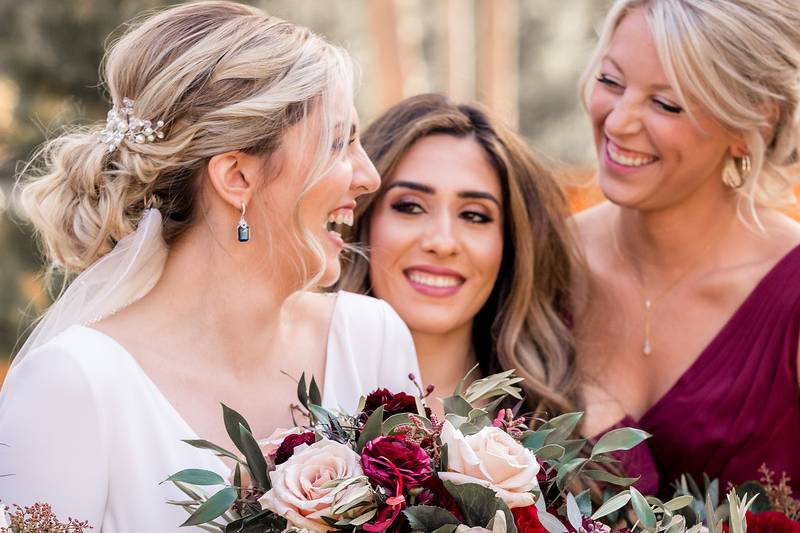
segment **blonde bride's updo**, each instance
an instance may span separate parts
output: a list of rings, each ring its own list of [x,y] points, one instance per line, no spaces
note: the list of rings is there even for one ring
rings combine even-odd
[[[616,0],[607,16],[593,57],[581,80],[581,88],[584,105],[588,103],[602,59],[619,24],[632,9],[643,9],[655,41],[663,68],[683,107],[689,109],[688,100],[695,101],[728,130],[743,135],[751,162],[751,171],[743,170],[742,161],[730,157],[725,168],[725,182],[734,185],[753,213],[756,205],[779,206],[794,202],[793,190],[800,180],[797,168],[800,139],[800,4],[795,0]]]
[[[102,71],[109,96],[118,108],[126,97],[134,101],[133,113],[137,118],[164,122],[164,138],[142,144],[126,139],[113,151],[99,139],[104,123],[78,129],[47,142],[21,175],[21,209],[34,225],[53,267],[78,273],[111,250],[118,241],[133,231],[149,205],[158,208],[164,217],[164,239],[173,243],[192,223],[197,214],[198,176],[210,156],[232,150],[268,155],[279,147],[284,130],[308,116],[311,108],[320,119],[320,134],[314,136],[309,152],[316,155],[306,182],[306,189],[320,176],[333,156],[330,148],[335,129],[333,103],[352,100],[352,64],[346,52],[307,30],[244,5],[219,1],[183,4],[134,23],[108,51]]]

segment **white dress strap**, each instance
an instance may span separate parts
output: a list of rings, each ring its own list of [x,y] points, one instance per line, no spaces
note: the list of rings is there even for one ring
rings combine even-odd
[[[323,404],[327,407],[351,413],[357,409],[359,398],[378,388],[386,388],[392,391],[414,393],[416,389],[408,377],[411,373],[420,381],[420,371],[411,335],[407,327],[387,302],[366,296],[345,292],[339,292],[329,334],[323,396]]]

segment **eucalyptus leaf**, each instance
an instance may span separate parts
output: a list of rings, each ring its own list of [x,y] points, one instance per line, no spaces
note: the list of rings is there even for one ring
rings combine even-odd
[[[485,527],[494,516],[496,511],[495,494],[491,489],[475,484],[462,484],[458,485],[448,481],[444,481],[444,485],[447,491],[452,495],[464,517],[466,524],[472,527]]]
[[[241,464],[242,460],[237,455],[225,449],[206,440],[198,439],[193,440],[184,440],[182,441],[198,449],[207,449],[216,452],[217,455],[227,457]]]
[[[639,477],[631,478],[622,477],[614,475],[604,470],[586,470],[581,473],[592,479],[606,482],[621,486],[628,486],[640,479]]]
[[[271,488],[270,480],[267,471],[267,465],[266,460],[257,442],[247,427],[240,425],[239,428],[240,433],[239,438],[242,444],[248,467],[255,482],[256,487],[266,492]]]
[[[180,527],[199,525],[207,523],[225,514],[236,500],[237,496],[236,490],[231,487],[226,487],[216,493],[198,507],[194,512]]]
[[[384,407],[385,406],[381,405],[369,416],[362,429],[357,442],[356,450],[359,454],[363,449],[364,445],[371,440],[381,435],[381,429],[383,421]]]
[[[308,398],[310,403],[317,405],[322,405],[322,398],[320,390],[313,375],[312,375],[309,389]]]
[[[442,400],[445,415],[450,414],[455,414],[467,418],[469,413],[473,408],[471,404],[467,400],[460,396],[450,396]]]
[[[217,485],[221,485],[225,484],[224,479],[218,474],[212,471],[200,469],[184,469],[168,477],[165,481],[177,481],[188,484],[200,486]]]
[[[306,382],[304,373],[302,373],[299,381],[297,387],[297,393],[298,399],[301,405],[307,409],[308,409],[308,395]]]
[[[686,526],[686,522],[685,518],[681,515],[674,515],[671,519],[666,528],[665,533],[684,533]]]
[[[221,404],[223,409],[223,417],[226,430],[231,440],[237,448],[243,453],[245,453],[240,437],[239,425],[244,426],[248,431],[252,431],[249,425],[241,414],[225,405],[226,404]]]
[[[537,459],[544,461],[561,459],[565,453],[565,447],[555,444],[551,444],[542,447],[535,451],[535,455]]]
[[[414,531],[432,532],[446,525],[450,524],[458,526],[460,521],[448,511],[439,507],[421,505],[417,505],[404,509],[403,514],[407,517],[410,528]]]
[[[575,412],[564,414],[551,419],[542,425],[538,430],[551,429],[556,430],[548,436],[546,443],[554,443],[568,438],[574,431],[583,415],[581,412]]]
[[[586,439],[576,439],[572,440],[562,440],[559,444],[565,448],[565,452],[564,457],[562,457],[561,461],[568,461],[574,459],[580,455],[584,448],[586,444]]]
[[[673,512],[686,507],[691,504],[694,499],[691,495],[682,495],[674,498],[664,503],[663,507]]]
[[[563,525],[561,521],[550,513],[546,511],[541,511],[541,509],[538,513],[538,517],[539,521],[546,530],[550,533],[567,533],[568,529]]]
[[[638,519],[646,529],[651,530],[656,526],[656,517],[645,498],[636,488],[631,486],[629,490],[631,497],[631,503],[634,511]]]
[[[554,428],[542,430],[542,429],[532,432],[522,438],[521,442],[523,446],[535,452],[544,446],[545,446],[546,437],[556,429]]]
[[[591,516],[592,512],[591,492],[588,488],[580,493],[575,497],[576,501],[582,515],[587,516]]]
[[[432,532],[435,533],[453,533],[457,528],[457,526],[449,524],[441,527]]]
[[[630,428],[619,428],[606,433],[597,441],[592,450],[591,455],[593,456],[618,451],[629,450],[651,436],[649,433],[638,429]]]
[[[556,478],[556,484],[559,489],[563,488],[567,478],[586,463],[589,460],[585,458],[575,458],[560,466],[557,471]]]
[[[573,494],[568,493],[566,497],[566,503],[567,517],[570,524],[576,531],[579,531],[582,525],[582,516],[579,507]]]
[[[613,513],[628,504],[631,499],[631,495],[627,490],[610,498],[602,504],[592,516],[591,515],[592,520],[597,520]]]

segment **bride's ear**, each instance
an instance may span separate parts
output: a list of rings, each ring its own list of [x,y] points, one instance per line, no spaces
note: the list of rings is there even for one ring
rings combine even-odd
[[[247,206],[253,197],[258,183],[258,176],[263,167],[263,163],[257,157],[238,151],[232,151],[216,155],[210,158],[207,167],[208,178],[216,193],[226,202],[238,210],[243,202]]]

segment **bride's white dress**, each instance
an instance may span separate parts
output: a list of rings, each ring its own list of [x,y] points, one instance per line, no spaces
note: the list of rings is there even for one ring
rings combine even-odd
[[[182,508],[165,503],[169,499],[184,500],[186,496],[170,483],[159,484],[172,474],[186,468],[212,469],[227,479],[231,470],[209,451],[197,449],[180,441],[199,438],[140,367],[134,358],[112,338],[87,326],[73,326],[29,354],[9,375],[0,394],[0,470],[0,474],[13,474],[0,479],[0,502],[28,505],[37,501],[49,502],[61,519],[69,516],[88,521],[96,531],[107,533],[140,533],[197,531],[201,529],[177,527],[189,516]],[[360,396],[378,387],[414,392],[408,373],[420,374],[409,330],[387,303],[363,296],[343,292],[338,294],[329,333],[323,395],[324,406],[354,412]]]

